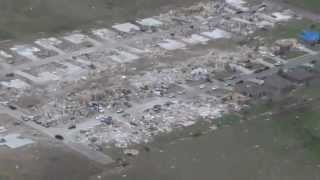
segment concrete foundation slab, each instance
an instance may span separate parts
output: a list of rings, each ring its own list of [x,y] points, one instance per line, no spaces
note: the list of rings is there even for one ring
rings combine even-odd
[[[19,75],[33,82],[34,83],[45,83],[51,81],[56,81],[60,79],[60,77],[52,73],[48,72],[42,72],[37,75],[39,76],[35,76],[31,74],[21,71],[18,71],[14,72],[18,75]]]
[[[58,45],[62,43],[62,41],[54,37],[50,37],[48,38],[44,38],[36,40],[35,43],[41,46],[48,47],[54,46]]]
[[[232,36],[232,34],[228,32],[221,29],[218,29],[218,28],[214,30],[209,32],[203,32],[200,34],[208,37],[212,39],[216,39],[231,38]]]
[[[85,74],[86,70],[87,69],[81,68],[81,67],[74,64],[68,63],[63,63],[64,66],[66,66],[66,69],[62,70],[64,71],[63,73],[64,77],[67,77],[65,78],[63,79],[65,80],[77,80],[81,78],[82,77],[81,75]]]
[[[166,40],[163,41],[165,42],[158,43],[159,46],[164,49],[169,50],[185,49],[186,48],[186,44],[179,42],[175,40],[170,39],[166,39]]]
[[[27,83],[19,79],[13,79],[15,80],[8,81],[4,81],[0,83],[3,86],[10,88],[21,89],[25,89],[30,87],[31,86]]]
[[[164,24],[160,21],[156,19],[152,18],[146,18],[144,19],[143,19],[136,21],[137,23],[143,26],[156,27],[158,27]]]
[[[121,24],[118,24],[111,27],[119,31],[127,33],[133,33],[135,31],[140,31],[140,27],[137,26],[131,23],[125,23]]]
[[[35,43],[36,44],[44,48],[52,50],[59,53],[59,54],[63,54],[65,53],[61,50],[55,47],[58,45],[62,43],[62,41],[54,37],[49,37],[51,38],[45,38],[36,40]]]
[[[71,42],[75,44],[80,44],[86,42],[88,40],[88,36],[85,35],[80,33],[73,33],[75,34],[71,34],[67,36],[63,37],[64,39]]]
[[[61,79],[61,77],[53,73],[47,72],[44,72],[40,73],[38,77],[40,81],[41,82],[56,81]]]
[[[35,55],[34,53],[42,51],[38,48],[30,45],[17,45],[9,49],[11,50],[22,56],[27,58],[31,60],[39,60]]]
[[[92,30],[92,34],[96,36],[101,39],[105,40],[109,40],[113,38],[114,36],[115,38],[116,33],[106,28],[101,28],[103,29],[98,29]]]
[[[109,57],[114,61],[120,63],[125,63],[132,62],[132,61],[140,59],[140,57],[136,55],[125,51],[115,50],[113,51],[114,55],[110,56]]]
[[[186,42],[186,43],[194,45],[195,44],[201,44],[199,43],[203,44],[206,44],[210,39],[207,38],[199,35],[198,34],[195,34],[191,35],[191,36],[187,38],[183,38],[182,41]]]
[[[30,144],[34,143],[35,142],[29,139],[22,138],[21,139],[20,134],[11,134],[7,135],[1,138],[5,141],[4,142],[0,142],[0,146],[3,145],[8,146],[10,148],[14,149],[22,147],[27,145]]]

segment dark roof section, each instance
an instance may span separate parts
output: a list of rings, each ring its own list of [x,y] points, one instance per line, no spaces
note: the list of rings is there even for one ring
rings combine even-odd
[[[284,77],[291,81],[298,82],[298,83],[302,83],[310,80],[313,79],[314,76],[315,75],[304,68],[300,67],[298,68],[296,68],[288,71],[283,74]]]
[[[284,89],[293,87],[293,83],[288,80],[284,78],[277,75],[272,75],[267,77],[264,80],[264,86],[271,88],[275,90],[282,90]]]

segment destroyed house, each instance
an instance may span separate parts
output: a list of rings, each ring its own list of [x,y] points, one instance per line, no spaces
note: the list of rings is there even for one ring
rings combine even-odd
[[[314,74],[306,69],[301,67],[300,68],[296,68],[283,73],[282,76],[287,79],[293,82],[298,83],[305,83],[313,79],[314,78]]]
[[[289,81],[281,77],[276,75],[272,75],[272,76],[265,77],[263,80],[263,84],[255,82],[249,81],[245,81],[241,83],[239,83],[235,86],[235,90],[240,93],[246,96],[254,98],[259,98],[267,96],[275,96],[287,93],[291,91],[294,87],[294,85]]]
[[[280,76],[276,75],[271,75],[273,76],[269,76],[265,78],[264,77],[264,82],[263,86],[264,88],[269,90],[271,95],[279,95],[287,93],[291,91],[294,87],[293,83],[292,83],[288,80]]]
[[[260,98],[268,95],[268,91],[262,86],[256,83],[248,81],[244,81],[244,82],[236,84],[235,89],[238,93],[243,94],[245,96],[255,98]]]

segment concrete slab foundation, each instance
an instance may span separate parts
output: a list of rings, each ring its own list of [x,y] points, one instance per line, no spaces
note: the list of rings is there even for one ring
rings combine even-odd
[[[2,136],[3,142],[0,142],[0,146],[3,146],[4,145],[9,147],[10,148],[14,149],[22,147],[27,145],[30,144],[35,143],[32,140],[23,138],[20,137],[20,134],[11,134],[7,135],[3,137]]]
[[[127,33],[133,33],[135,31],[140,31],[140,27],[137,26],[131,23],[125,23],[121,24],[118,24],[111,27],[119,31]]]
[[[168,50],[169,50],[185,49],[186,48],[186,44],[179,42],[175,40],[169,39],[167,39],[162,42],[157,44],[162,48]]]

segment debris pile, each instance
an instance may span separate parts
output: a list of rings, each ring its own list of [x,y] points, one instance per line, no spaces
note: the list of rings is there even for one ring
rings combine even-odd
[[[32,45],[15,46],[4,51],[0,50],[0,56],[10,62],[14,75],[10,72],[1,80],[0,85],[1,103],[13,110],[23,112],[22,120],[35,123],[43,129],[50,131],[59,131],[55,137],[60,140],[67,140],[86,144],[97,150],[106,145],[114,145],[118,147],[125,147],[137,143],[149,142],[156,135],[169,132],[175,129],[190,126],[201,120],[211,121],[228,112],[240,110],[239,102],[243,102],[244,97],[235,95],[235,91],[232,86],[237,79],[246,76],[265,70],[275,65],[264,60],[265,56],[275,57],[278,52],[293,48],[301,48],[295,40],[282,40],[275,43],[274,48],[259,46],[253,47],[245,42],[253,40],[254,32],[260,29],[271,28],[279,23],[288,21],[293,17],[291,12],[284,11],[280,8],[269,5],[261,4],[253,7],[241,0],[228,0],[224,1],[212,1],[197,4],[188,8],[179,8],[157,16],[137,20],[133,23],[128,22],[111,26],[109,30],[105,28],[92,30],[90,35],[80,31],[75,31],[58,38],[39,39]],[[23,101],[23,97],[33,95],[40,97],[42,101],[20,105],[18,101]],[[136,151],[129,150],[123,153],[130,155],[136,155]]]

